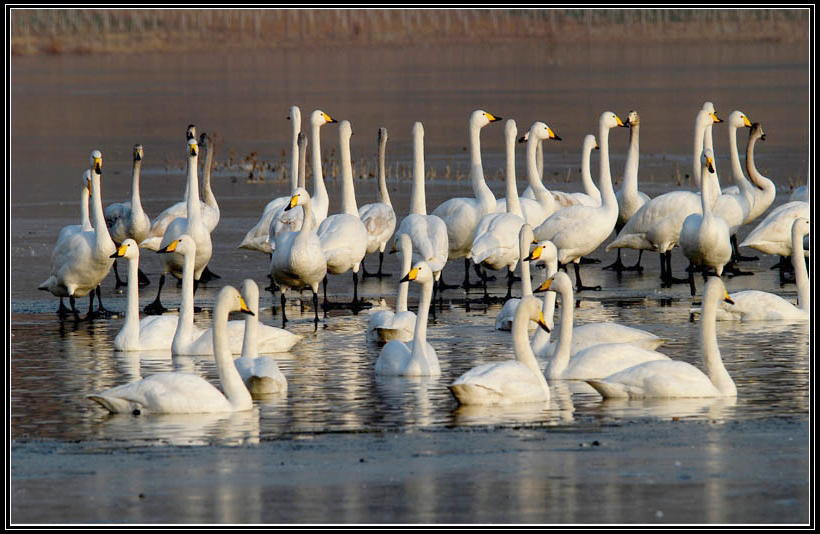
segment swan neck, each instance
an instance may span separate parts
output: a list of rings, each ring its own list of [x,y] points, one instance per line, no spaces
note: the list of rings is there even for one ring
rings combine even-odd
[[[241,352],[241,357],[254,358],[258,358],[258,295],[254,303],[250,302],[246,302],[253,315],[249,314],[245,314],[245,327]]]
[[[139,323],[140,319],[139,310],[138,266],[139,262],[139,258],[128,258],[127,302],[126,313],[122,331],[131,332],[137,335],[139,334]]]
[[[379,146],[379,171],[378,185],[379,187],[379,201],[391,207],[392,209],[392,205],[386,181],[386,139],[381,139]]]
[[[341,158],[342,176],[341,197],[342,213],[346,213],[358,217],[358,210],[355,195],[355,190],[352,167],[350,141],[349,137],[342,139],[341,146]]]
[[[313,210],[312,201],[310,198],[306,198],[305,202],[300,205],[303,211],[303,218],[302,225],[299,231],[301,236],[305,236],[314,230],[314,225],[315,219],[313,215]]]
[[[749,177],[755,186],[765,191],[774,191],[774,185],[772,181],[761,174],[756,167],[754,159],[754,151],[757,138],[755,137],[751,137],[747,145],[746,154],[746,166]]]
[[[298,140],[301,125],[294,119],[292,127],[292,140],[291,163],[291,193],[294,193],[297,188],[304,185],[300,183],[301,175],[300,171],[301,167],[300,160],[301,152]]]
[[[407,304],[408,300],[408,296],[410,281],[399,282],[396,305],[396,313],[404,312],[408,310]],[[406,250],[402,250],[402,268],[401,273],[405,273],[409,272],[412,266],[412,254]]]
[[[602,196],[602,207],[611,208],[614,206],[616,217],[617,215],[617,199],[614,192],[612,184],[609,154],[609,137],[610,129],[602,124],[599,129],[600,151],[600,185],[599,189]]]
[[[514,135],[507,140],[506,147],[506,211],[523,218],[523,214],[517,188],[516,180],[515,161],[515,146],[516,140]]]
[[[527,143],[526,156],[527,154],[527,177],[528,183],[539,204],[544,208],[546,212],[552,214],[555,210],[555,201],[553,197],[543,184],[536,159],[536,153],[542,142],[536,139],[532,129],[530,133],[530,138]]]
[[[200,220],[201,210],[197,172],[197,156],[189,156],[188,167],[187,194],[186,204],[187,212],[187,219],[196,223]]]
[[[487,184],[484,176],[480,150],[480,127],[471,123],[469,133],[471,161],[471,168],[470,175],[474,196],[480,205],[482,215],[495,212],[496,208],[496,200],[494,195]]]
[[[702,171],[701,156],[703,151],[706,132],[709,127],[706,125],[696,121],[696,125],[694,138],[693,159],[693,176],[696,187],[701,188],[701,177]]]
[[[326,188],[323,177],[321,157],[320,136],[320,126],[315,124],[312,128],[311,142],[312,146],[312,173],[314,181],[314,190],[312,198],[316,205],[317,217],[317,223],[325,218],[327,214],[328,197]]]
[[[700,324],[700,338],[703,363],[709,378],[722,395],[729,396],[736,395],[736,387],[732,379],[726,370],[722,360],[717,341],[716,326],[716,313],[718,302],[717,298],[704,299]]]
[[[544,158],[543,153],[543,140],[539,139],[536,145],[536,152],[535,156],[536,160],[536,169],[539,180],[543,181]]]
[[[728,129],[729,133],[730,157],[731,158],[732,174],[734,183],[740,188],[741,192],[747,189],[748,182],[746,180],[741,166],[737,143],[737,127],[731,124]]]
[[[811,290],[804,253],[803,244],[803,237],[798,229],[793,228],[792,233],[792,261],[798,296],[798,302],[799,308],[809,314],[811,310]]]
[[[115,248],[113,241],[111,238],[106,225],[101,196],[101,176],[92,170],[91,212],[91,221],[95,234],[95,247],[97,256],[105,255],[110,256]]]
[[[550,374],[549,378],[556,378],[560,376],[569,364],[572,339],[573,321],[573,307],[574,305],[572,292],[567,288],[562,288],[560,292],[561,300],[561,322],[557,344],[550,366]]]
[[[543,376],[531,345],[529,337],[529,317],[527,311],[527,307],[522,299],[512,325],[511,331],[514,354],[516,359],[520,362],[525,365],[543,379]]]
[[[526,296],[533,295],[530,267],[530,261],[523,261],[527,254],[527,250],[524,249],[520,250],[519,262],[521,266],[521,290],[522,296]]]
[[[625,167],[623,187],[624,191],[635,194],[637,194],[639,159],[639,134],[640,124],[630,124],[629,145]]]
[[[172,354],[185,354],[187,348],[193,340],[194,320],[194,278],[195,254],[184,254],[183,265],[181,295],[181,299],[177,327],[172,344]]]
[[[92,231],[93,227],[91,221],[89,211],[89,204],[90,196],[89,191],[87,187],[83,187],[81,194],[81,223],[82,231]]]
[[[423,140],[416,136],[413,150],[414,156],[411,207],[411,214],[427,215],[426,202],[424,167],[424,149]]]
[[[234,409],[249,409],[252,405],[252,398],[236,368],[229,346],[227,326],[229,311],[222,302],[218,302],[214,312],[212,331],[214,356],[220,381],[224,394]]]
[[[132,176],[131,209],[135,219],[144,213],[141,203],[140,188],[140,180],[141,160],[135,160],[133,165]]]
[[[211,174],[213,159],[214,147],[212,142],[208,141],[206,145],[206,152],[204,170],[202,185],[202,198],[208,206],[216,207],[216,200],[211,187]]]
[[[411,359],[418,361],[424,361],[429,371],[429,362],[427,361],[426,338],[426,333],[430,305],[432,300],[433,284],[433,280],[428,280],[422,284],[422,290],[417,315],[416,325],[414,330],[413,345],[411,352]]]

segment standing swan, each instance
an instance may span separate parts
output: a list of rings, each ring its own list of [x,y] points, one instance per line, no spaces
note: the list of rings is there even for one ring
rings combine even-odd
[[[530,128],[526,135],[521,138],[518,142],[526,142],[526,157],[528,186],[520,198],[531,198],[537,201],[546,217],[551,216],[557,209],[561,209],[551,192],[542,184],[542,173],[539,169],[544,165],[538,162],[538,156],[541,152],[543,141],[550,139],[561,141],[561,137],[557,136],[548,125],[537,120]],[[534,229],[539,225],[533,225]]]
[[[379,166],[378,173],[378,202],[365,205],[358,209],[359,215],[368,233],[367,255],[379,251],[379,268],[375,274],[368,273],[362,263],[363,277],[374,276],[381,278],[391,274],[382,272],[383,257],[387,242],[393,234],[396,227],[396,215],[391,202],[386,182],[385,159],[386,145],[388,137],[387,128],[381,127],[378,131],[379,150],[378,155]]]
[[[199,375],[180,372],[165,372],[147,376],[141,380],[109,389],[101,393],[88,396],[112,413],[129,413],[136,414],[147,413],[170,414],[219,413],[249,410],[253,407],[252,397],[235,367],[226,339],[228,315],[232,311],[251,313],[237,289],[228,285],[220,291],[214,311],[213,323],[214,353],[222,392]]]
[[[704,290],[703,301],[703,314],[700,321],[700,343],[703,362],[707,375],[689,363],[678,361],[651,361],[625,369],[600,380],[592,380],[586,381],[605,398],[660,398],[713,397],[737,397],[736,385],[723,364],[717,342],[716,329],[716,311],[720,299],[732,304],[721,278],[711,276]]]
[[[746,167],[749,178],[756,187],[753,188],[753,199],[752,209],[745,223],[749,223],[757,219],[765,212],[766,212],[774,201],[776,194],[776,188],[774,182],[760,173],[756,167],[754,159],[754,151],[757,140],[765,141],[765,134],[760,123],[753,123],[749,133],[749,137],[746,150]]]
[[[600,287],[584,286],[581,281],[579,270],[580,259],[598,248],[611,234],[618,217],[618,206],[612,184],[609,160],[609,132],[612,128],[626,126],[616,114],[608,111],[601,114],[599,121],[600,167],[600,187],[602,202],[600,207],[582,206],[573,206],[557,211],[534,230],[536,239],[553,241],[559,252],[559,262],[563,264],[574,263],[576,278],[576,291],[587,289],[600,289]]]
[[[350,148],[350,140],[352,133],[350,122],[344,119],[339,125],[340,139],[340,149],[342,180],[341,203],[342,212],[327,217],[320,224],[317,232],[327,264],[327,273],[336,275],[353,271],[354,292],[352,306],[354,313],[364,306],[358,298],[358,271],[367,250],[368,235],[366,227],[360,218],[356,202]],[[329,304],[327,297],[327,276],[323,282],[324,290],[324,303],[326,310]]]
[[[75,297],[92,293],[100,284],[111,268],[114,261],[111,256],[117,249],[109,234],[105,223],[101,195],[102,155],[98,149],[91,152],[91,229],[78,232],[67,232],[67,237],[57,241],[51,255],[51,274],[37,289],[49,291],[54,295],[62,298],[69,297],[71,311],[76,317]],[[106,311],[101,302],[97,314]],[[90,307],[89,317],[96,315]]]
[[[470,256],[475,228],[483,215],[495,212],[497,208],[495,197],[486,183],[483,171],[480,148],[480,132],[483,127],[502,119],[483,110],[476,110],[471,115],[468,128],[471,161],[470,176],[474,197],[470,198],[461,197],[449,199],[434,209],[433,214],[443,220],[447,228],[449,249],[448,256],[449,260],[460,258],[465,258],[465,275],[464,286],[469,287],[469,278]]]
[[[391,340],[383,346],[375,365],[375,372],[379,375],[425,376],[436,377],[440,375],[440,366],[435,349],[427,341],[427,321],[432,298],[434,278],[433,273],[429,265],[424,261],[417,263],[400,281],[415,281],[421,284],[422,288],[414,334],[412,340],[408,342],[396,340]]]
[[[196,243],[196,253],[194,269],[194,281],[199,281],[212,255],[212,245],[210,231],[204,222],[202,215],[202,208],[199,195],[199,187],[197,175],[197,163],[199,148],[195,139],[190,139],[188,143],[188,191],[186,203],[186,216],[174,219],[168,226],[160,244],[160,249],[164,248],[183,234],[189,235]],[[161,304],[161,292],[168,272],[178,279],[182,279],[183,273],[183,259],[177,254],[162,255],[162,271],[155,300],[144,309],[144,313],[153,315],[163,313],[168,310]]]
[[[367,341],[389,341],[394,339],[406,342],[412,340],[416,322],[416,314],[407,308],[407,301],[409,286],[409,280],[400,282],[396,301],[395,310],[381,310],[374,313],[370,316],[366,333]],[[406,273],[410,271],[412,264],[412,242],[408,234],[401,234],[395,239],[401,256],[401,273]]]
[[[536,402],[548,402],[550,398],[549,387],[540,369],[529,342],[528,325],[530,321],[536,321],[541,328],[546,329],[539,299],[531,295],[523,298],[517,309],[512,331],[514,359],[498,363],[490,363],[478,366],[463,374],[448,387],[461,405],[503,405]]]
[[[313,209],[313,214],[316,220],[317,225],[321,224],[327,216],[329,205],[329,198],[324,181],[322,167],[321,140],[320,130],[323,125],[330,123],[339,123],[322,110],[314,110],[311,116],[311,139],[310,139],[312,158],[312,175],[314,182],[314,190],[311,198]]]
[[[259,292],[257,284],[252,279],[247,279],[243,282],[242,294],[247,306],[252,313],[246,314],[241,356],[233,361],[246,386],[252,395],[283,395],[287,393],[287,381],[273,358],[267,355],[259,356],[259,342],[258,338],[259,330],[258,316]]]
[[[140,243],[147,237],[151,227],[151,220],[144,211],[141,203],[140,190],[140,172],[142,161],[144,157],[144,150],[142,144],[136,144],[133,151],[132,184],[131,198],[130,202],[114,203],[107,206],[104,211],[106,223],[112,239],[117,246],[123,244],[126,239],[130,238]],[[115,260],[114,267],[117,288],[125,284],[120,279],[117,267],[117,263]],[[140,283],[146,285],[149,281],[142,271],[138,271]]]
[[[290,210],[297,206],[301,206],[304,212],[302,225],[298,232],[285,232],[276,237],[275,247],[271,257],[270,274],[274,282],[279,285],[281,296],[282,322],[283,328],[287,320],[285,313],[285,293],[288,288],[300,290],[306,286],[312,289],[315,314],[314,324],[318,327],[318,287],[327,274],[327,264],[323,255],[321,243],[316,232],[316,227],[310,195],[305,189],[300,187],[296,191],[286,209]]]

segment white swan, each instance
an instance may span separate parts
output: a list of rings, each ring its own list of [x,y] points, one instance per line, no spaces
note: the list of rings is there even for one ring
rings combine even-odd
[[[481,265],[492,270],[500,270],[506,268],[508,272],[508,291],[507,298],[509,298],[514,272],[519,260],[519,232],[525,223],[517,191],[515,168],[515,148],[517,133],[515,120],[507,119],[505,126],[506,166],[506,199],[504,212],[488,213],[481,217],[474,231],[471,256],[473,262],[477,265]],[[528,246],[526,254],[530,253]]]
[[[226,333],[229,311],[240,311],[250,313],[239,292],[231,286],[226,286],[220,292],[214,312],[213,329],[216,365],[223,392],[213,386],[209,381],[196,374],[179,372],[165,372],[148,376],[139,381],[115,387],[88,397],[113,413],[156,413],[160,414],[205,413],[217,413],[250,410],[253,406],[252,397],[238,373],[227,345]]]
[[[386,182],[385,159],[386,145],[388,137],[387,129],[383,127],[378,130],[379,150],[378,155],[379,166],[378,173],[378,202],[367,204],[359,208],[359,216],[364,224],[368,234],[367,254],[379,253],[379,269],[373,276],[383,277],[382,266],[386,244],[396,229],[396,214],[393,208]],[[365,276],[369,275],[362,265]]]
[[[638,190],[638,175],[640,148],[639,144],[640,124],[640,117],[636,110],[631,110],[626,121],[630,129],[627,157],[621,186],[616,193],[619,209],[618,219],[615,226],[615,233],[619,233],[636,212],[650,199],[648,195]],[[603,268],[619,271],[643,271],[640,265],[643,249],[639,250],[638,261],[632,266],[624,266],[621,260],[621,251],[619,247],[616,260],[617,261]]]
[[[409,285],[409,281],[404,281],[399,284],[395,310],[380,310],[370,315],[366,332],[366,340],[371,341],[389,341],[394,339],[405,342],[412,340],[416,322],[416,313],[407,309],[407,300]],[[409,272],[412,266],[412,242],[408,234],[401,234],[396,237],[396,242],[401,258],[401,273]]]
[[[353,306],[357,308],[361,304],[358,298],[358,271],[367,250],[368,236],[367,230],[359,215],[356,200],[351,158],[350,141],[352,129],[349,121],[343,120],[339,126],[340,137],[341,181],[341,213],[330,215],[321,222],[317,231],[327,265],[327,273],[337,275],[352,271],[354,284]],[[324,280],[324,303],[328,304],[326,288],[328,279]]]
[[[707,375],[689,363],[669,360],[651,361],[622,370],[600,380],[592,380],[586,381],[605,398],[656,398],[715,397],[737,397],[736,385],[723,364],[717,342],[716,329],[716,310],[720,299],[732,303],[721,279],[717,277],[710,277],[704,291],[703,300],[703,314],[700,320],[700,349]]]
[[[542,122],[536,121],[518,142],[526,142],[526,157],[528,186],[520,197],[522,199],[535,200],[541,208],[541,211],[545,218],[551,216],[556,210],[561,208],[557,203],[555,198],[542,182],[542,171],[539,170],[543,165],[538,156],[541,152],[543,142],[550,139],[555,140],[562,140],[552,130],[549,126]],[[540,223],[531,225],[536,228]]]
[[[424,155],[424,129],[421,122],[415,122],[412,130],[413,146],[413,179],[411,187],[411,199],[410,212],[401,222],[395,234],[394,244],[400,235],[405,234],[410,237],[412,245],[413,262],[426,261],[434,273],[435,279],[439,280],[442,270],[447,263],[449,249],[447,227],[442,219],[434,215],[428,215],[426,205]]]
[[[465,258],[465,282],[468,282],[469,270],[469,261],[475,228],[482,216],[496,211],[497,206],[495,197],[486,183],[483,171],[480,148],[480,132],[483,127],[502,119],[483,110],[476,110],[471,115],[468,129],[471,161],[470,176],[474,196],[470,198],[462,197],[452,198],[444,202],[434,209],[432,214],[440,218],[446,224],[448,237],[448,260]]]
[[[606,246],[607,251],[616,248],[632,248],[638,250],[653,250],[661,254],[661,277],[665,282],[673,279],[671,272],[671,251],[679,242],[680,231],[684,220],[689,214],[700,212],[702,203],[699,193],[682,190],[676,190],[654,197],[640,208],[620,231],[614,240]],[[712,124],[722,121],[712,109],[711,103],[706,103],[696,116],[694,140],[693,173],[695,183],[700,189],[701,157],[707,133],[711,131]],[[718,184],[711,198],[716,198],[720,193]]]
[[[573,206],[557,211],[533,231],[537,240],[552,240],[559,252],[559,262],[563,264],[574,262],[577,290],[585,289],[580,279],[579,264],[581,258],[597,249],[612,233],[618,216],[618,206],[612,184],[609,161],[609,132],[612,128],[626,126],[616,114],[608,111],[600,115],[599,123],[600,165],[600,187],[602,202],[600,207],[582,206]]]
[[[422,261],[415,264],[413,268],[400,281],[414,281],[421,284],[421,296],[419,303],[416,323],[413,338],[407,342],[392,340],[384,345],[375,364],[375,373],[381,375],[426,376],[435,377],[441,375],[440,366],[435,349],[427,341],[427,324],[429,311],[432,301],[434,278],[432,269],[426,262]]]
[[[538,358],[554,359],[559,348],[563,334],[567,328],[572,328],[571,342],[569,344],[569,353],[571,357],[592,346],[605,343],[613,343],[617,344],[628,343],[646,350],[654,350],[666,341],[662,338],[648,331],[612,322],[596,322],[579,325],[574,325],[573,298],[572,286],[567,274],[559,271],[548,263],[550,284],[549,291],[544,298],[544,315],[548,325],[552,322],[555,308],[555,295],[561,291],[562,301],[569,305],[562,308],[562,323],[556,338],[552,339],[548,336],[543,340],[533,339],[533,346]],[[541,292],[548,289],[544,283],[533,292]]]
[[[550,379],[581,380],[602,378],[618,371],[646,361],[668,359],[664,354],[628,343],[610,342],[604,338],[599,338],[597,343],[575,352],[571,350],[574,336],[573,319],[573,311],[574,305],[572,284],[568,276],[562,272],[558,272],[542,284],[535,292],[550,291],[559,293],[561,297],[561,324],[559,338],[553,354],[544,371],[545,376]]]
[[[168,226],[160,243],[160,251],[182,235],[189,235],[196,243],[196,253],[194,267],[194,279],[199,281],[212,256],[212,248],[211,233],[206,225],[202,216],[202,205],[199,195],[199,187],[197,175],[197,163],[199,148],[195,139],[189,139],[188,144],[188,190],[186,204],[186,216],[174,219]],[[161,294],[166,275],[169,273],[179,280],[183,278],[183,258],[177,254],[164,254],[162,258],[162,269],[155,301],[145,307],[144,312],[150,314],[160,314],[167,310],[161,303]]]
[[[601,195],[592,178],[590,168],[592,151],[599,148],[597,141],[594,135],[589,134],[584,137],[582,146],[581,173],[583,192],[571,192],[551,191],[559,207],[568,207],[574,205],[580,205],[598,207],[601,205]]]
[[[801,201],[792,201],[780,205],[773,209],[746,237],[740,244],[741,247],[747,247],[755,249],[766,254],[785,256],[790,256],[792,251],[791,229],[796,219],[801,218],[810,218],[810,203]]]
[[[256,250],[268,254],[272,253],[271,246],[273,239],[269,238],[269,230],[274,217],[283,213],[284,207],[288,205],[297,187],[305,185],[299,183],[300,154],[299,137],[301,130],[301,112],[299,107],[295,105],[290,108],[288,119],[291,121],[292,132],[291,163],[290,171],[291,185],[289,195],[275,198],[266,205],[260,218],[256,225],[249,230],[238,247],[250,250]]]
[[[304,210],[291,210],[287,209],[288,202],[275,210],[271,218],[267,234],[268,242],[267,249],[272,251],[275,244],[276,236],[283,232],[298,231],[302,225],[304,214]],[[299,132],[297,139],[298,155],[299,161],[298,166],[298,183],[297,187],[305,188],[306,178],[306,159],[307,139],[304,133]]]
[[[246,386],[252,395],[283,395],[287,393],[287,380],[272,357],[265,355],[259,356],[259,326],[258,318],[259,290],[257,284],[251,279],[246,279],[243,284],[241,293],[249,309],[253,313],[245,315],[245,326],[241,353],[240,357],[233,361]]]
[[[716,314],[717,320],[738,321],[804,321],[810,319],[811,305],[811,289],[803,251],[803,237],[810,232],[810,224],[808,219],[801,217],[794,221],[792,229],[792,258],[798,295],[798,307],[776,294],[757,290],[747,290],[735,292],[730,294],[733,304],[719,307]],[[699,313],[700,309],[696,308],[689,311],[693,313]]]
[[[321,127],[326,124],[331,123],[339,123],[323,111],[316,109],[311,115],[311,140],[310,138],[311,152],[312,176],[314,183],[313,193],[311,199],[315,221],[317,226],[321,224],[327,216],[329,207],[329,198],[324,181],[322,167],[321,140]]]
[[[767,211],[774,201],[776,194],[776,186],[772,180],[762,175],[756,167],[754,160],[754,150],[757,139],[765,141],[765,134],[760,123],[753,123],[749,133],[749,137],[746,150],[746,167],[749,178],[756,187],[753,188],[753,202],[751,210],[745,224],[747,224],[759,218],[763,213]]]
[[[477,404],[482,405],[528,403],[533,402],[548,402],[550,398],[549,387],[541,371],[529,343],[528,328],[529,321],[536,321],[541,328],[547,328],[542,315],[539,299],[531,295],[522,298],[521,302],[516,311],[512,334],[515,359],[497,363],[490,363],[478,366],[464,373],[448,387],[460,404],[466,405]]]
[[[211,138],[204,132],[200,137],[200,145],[206,152],[205,163],[200,196],[201,217],[209,232],[213,232],[218,224],[220,217],[220,211],[210,184],[213,155],[213,144]],[[162,247],[162,240],[168,227],[175,219],[187,217],[187,200],[190,188],[189,183],[186,182],[185,199],[171,206],[158,215],[153,221],[147,237],[140,243],[140,247],[155,251]],[[194,125],[189,125],[186,142],[196,138]]]
[[[177,315],[171,314],[148,316],[140,319],[138,274],[140,253],[138,243],[133,239],[127,237],[112,256],[125,258],[128,262],[127,299],[124,323],[114,339],[114,349],[118,351],[164,350],[170,350],[179,319]]]
[[[107,206],[104,211],[106,223],[112,239],[117,246],[121,245],[128,238],[134,239],[137,243],[142,242],[147,237],[151,227],[151,220],[145,212],[141,203],[140,188],[140,172],[142,161],[144,157],[144,147],[140,144],[136,144],[133,151],[132,180],[131,200],[127,202],[113,203]],[[120,280],[116,260],[113,268],[117,279],[117,286],[123,285]],[[141,272],[140,280],[147,281]]]
[[[690,266],[689,273],[689,279],[692,295],[695,295],[694,274],[695,267],[715,269],[716,275],[721,276],[725,265],[730,261],[732,256],[731,229],[728,223],[711,208],[715,203],[710,182],[714,183],[717,179],[714,169],[712,150],[705,147],[702,154],[702,170],[701,177],[702,191],[701,198],[702,204],[701,213],[692,213],[685,219],[680,232],[680,245],[682,253],[689,259]]]
[[[557,263],[557,252],[553,244],[548,241],[536,248],[533,254],[530,253],[530,247],[534,239],[532,227],[525,223],[519,229],[517,246],[519,250],[521,277],[521,297],[532,295],[532,284],[530,274],[530,262],[539,259],[546,259],[550,256],[554,256]],[[515,317],[515,313],[521,299],[517,298],[508,298],[504,303],[501,310],[495,320],[495,330],[510,330]],[[545,248],[550,247],[550,252],[544,253]]]
[[[285,293],[288,288],[300,290],[306,286],[312,289],[315,314],[315,325],[318,325],[318,287],[327,274],[327,264],[323,255],[321,243],[316,232],[315,219],[313,215],[311,198],[307,191],[300,186],[292,197],[287,209],[292,209],[297,206],[301,206],[304,212],[303,223],[298,232],[285,232],[277,236],[270,264],[270,275],[274,282],[279,285],[281,295],[282,325],[286,324],[285,305]]]
[[[112,267],[114,261],[111,257],[116,247],[108,232],[105,222],[102,204],[101,190],[102,155],[98,149],[91,152],[91,228],[80,231],[67,231],[62,239],[58,239],[52,252],[50,276],[37,287],[41,290],[45,290],[60,298],[69,297],[71,312],[76,315],[75,297],[88,295],[97,288]],[[100,302],[100,311],[105,311]]]

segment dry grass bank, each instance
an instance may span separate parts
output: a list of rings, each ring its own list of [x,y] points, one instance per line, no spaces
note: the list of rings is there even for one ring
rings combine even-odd
[[[811,33],[811,10],[807,9],[640,9],[617,10],[606,9],[444,10],[440,9],[408,10],[352,10],[330,9],[308,10],[247,9],[227,10],[188,9],[9,9],[10,49],[12,55],[160,52],[218,49],[257,49],[302,46],[347,46],[491,43],[541,39],[565,43],[588,42],[676,42],[707,38],[711,40],[809,41]]]

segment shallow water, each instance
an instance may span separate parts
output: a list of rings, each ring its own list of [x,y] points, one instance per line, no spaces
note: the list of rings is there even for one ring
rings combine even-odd
[[[746,423],[810,418],[810,324],[718,324],[718,342],[725,362],[738,387],[738,399],[604,402],[585,384],[555,382],[549,406],[460,410],[446,386],[471,367],[512,356],[509,333],[495,331],[492,324],[501,304],[480,304],[481,291],[448,290],[428,329],[428,340],[438,352],[443,374],[437,380],[383,379],[373,373],[380,346],[364,341],[367,313],[333,312],[314,330],[310,297],[290,295],[288,329],[306,336],[290,353],[275,356],[290,385],[287,398],[256,399],[253,412],[224,416],[109,416],[86,395],[160,371],[191,368],[216,381],[215,363],[209,357],[172,359],[168,353],[115,353],[110,344],[123,318],[73,322],[56,318],[57,299],[34,288],[48,276],[48,260],[58,228],[76,222],[80,177],[92,147],[104,153],[104,203],[129,198],[131,149],[136,141],[146,145],[141,197],[150,215],[180,199],[184,188],[182,131],[191,122],[220,137],[214,187],[222,211],[211,266],[223,279],[197,290],[198,322],[205,326],[218,289],[249,277],[266,286],[267,260],[263,255],[235,248],[268,201],[288,187],[270,170],[262,183],[248,183],[243,172],[227,164],[255,150],[271,162],[285,161],[291,127],[284,119],[291,104],[300,104],[304,116],[316,106],[354,124],[354,158],[372,158],[376,151],[375,132],[384,122],[390,132],[391,190],[400,217],[409,207],[409,179],[398,170],[410,160],[410,129],[415,119],[425,122],[427,164],[437,170],[427,186],[428,211],[450,196],[469,196],[465,151],[467,115],[478,106],[518,121],[520,132],[536,119],[548,122],[564,139],[559,148],[547,148],[547,187],[575,191],[581,137],[597,128],[598,114],[609,107],[622,116],[635,107],[642,115],[641,189],[653,196],[676,186],[675,178],[690,172],[692,119],[704,100],[713,100],[723,117],[737,107],[764,125],[768,139],[756,148],[759,170],[779,183],[778,205],[788,199],[790,183],[803,184],[808,163],[809,55],[801,46],[768,44],[722,46],[717,56],[700,46],[601,49],[390,49],[168,56],[14,58],[11,67],[11,115],[9,166],[9,436],[14,440],[98,441],[124,445],[248,445],[296,436],[492,426],[571,429],[631,420]],[[575,323],[610,320],[650,330],[668,340],[661,350],[673,358],[699,365],[698,320],[690,320],[689,286],[659,287],[657,256],[644,254],[644,274],[602,272],[601,264],[582,266],[585,284],[601,284],[605,290],[579,294]],[[795,299],[794,284],[779,285],[773,257],[742,265],[755,276],[724,278],[730,292],[754,287]],[[503,194],[502,128],[491,125],[482,132],[485,171],[497,196]],[[377,307],[394,305],[399,262],[388,254],[384,267],[393,277],[361,282],[360,293]],[[145,251],[141,265],[153,282],[141,291],[141,307],[153,299],[160,264]],[[611,134],[613,175],[622,173],[627,135],[619,131]],[[351,298],[351,279],[347,275],[330,278],[329,290],[334,301]],[[109,277],[103,285],[107,308],[122,313],[126,302]],[[278,300],[263,292],[261,321],[279,326]],[[372,177],[357,180],[359,206],[375,198]],[[330,126],[323,130],[323,146],[333,159],[337,136]],[[162,293],[166,305],[179,302],[179,291],[172,282]],[[443,271],[448,282],[462,279],[461,261]],[[726,130],[716,126],[716,150],[725,155]],[[504,295],[504,273],[498,273],[490,294]],[[615,257],[599,249],[592,257],[609,264]],[[674,271],[682,276],[684,264],[676,250]],[[418,287],[410,290],[411,309],[417,305]],[[523,183],[523,152],[519,152],[518,173]],[[339,183],[329,176],[331,199]],[[540,268],[533,275],[537,284],[544,276]],[[739,132],[739,147],[745,147],[745,133]],[[718,163],[728,172],[728,157]],[[377,259],[365,260],[371,271]]]

